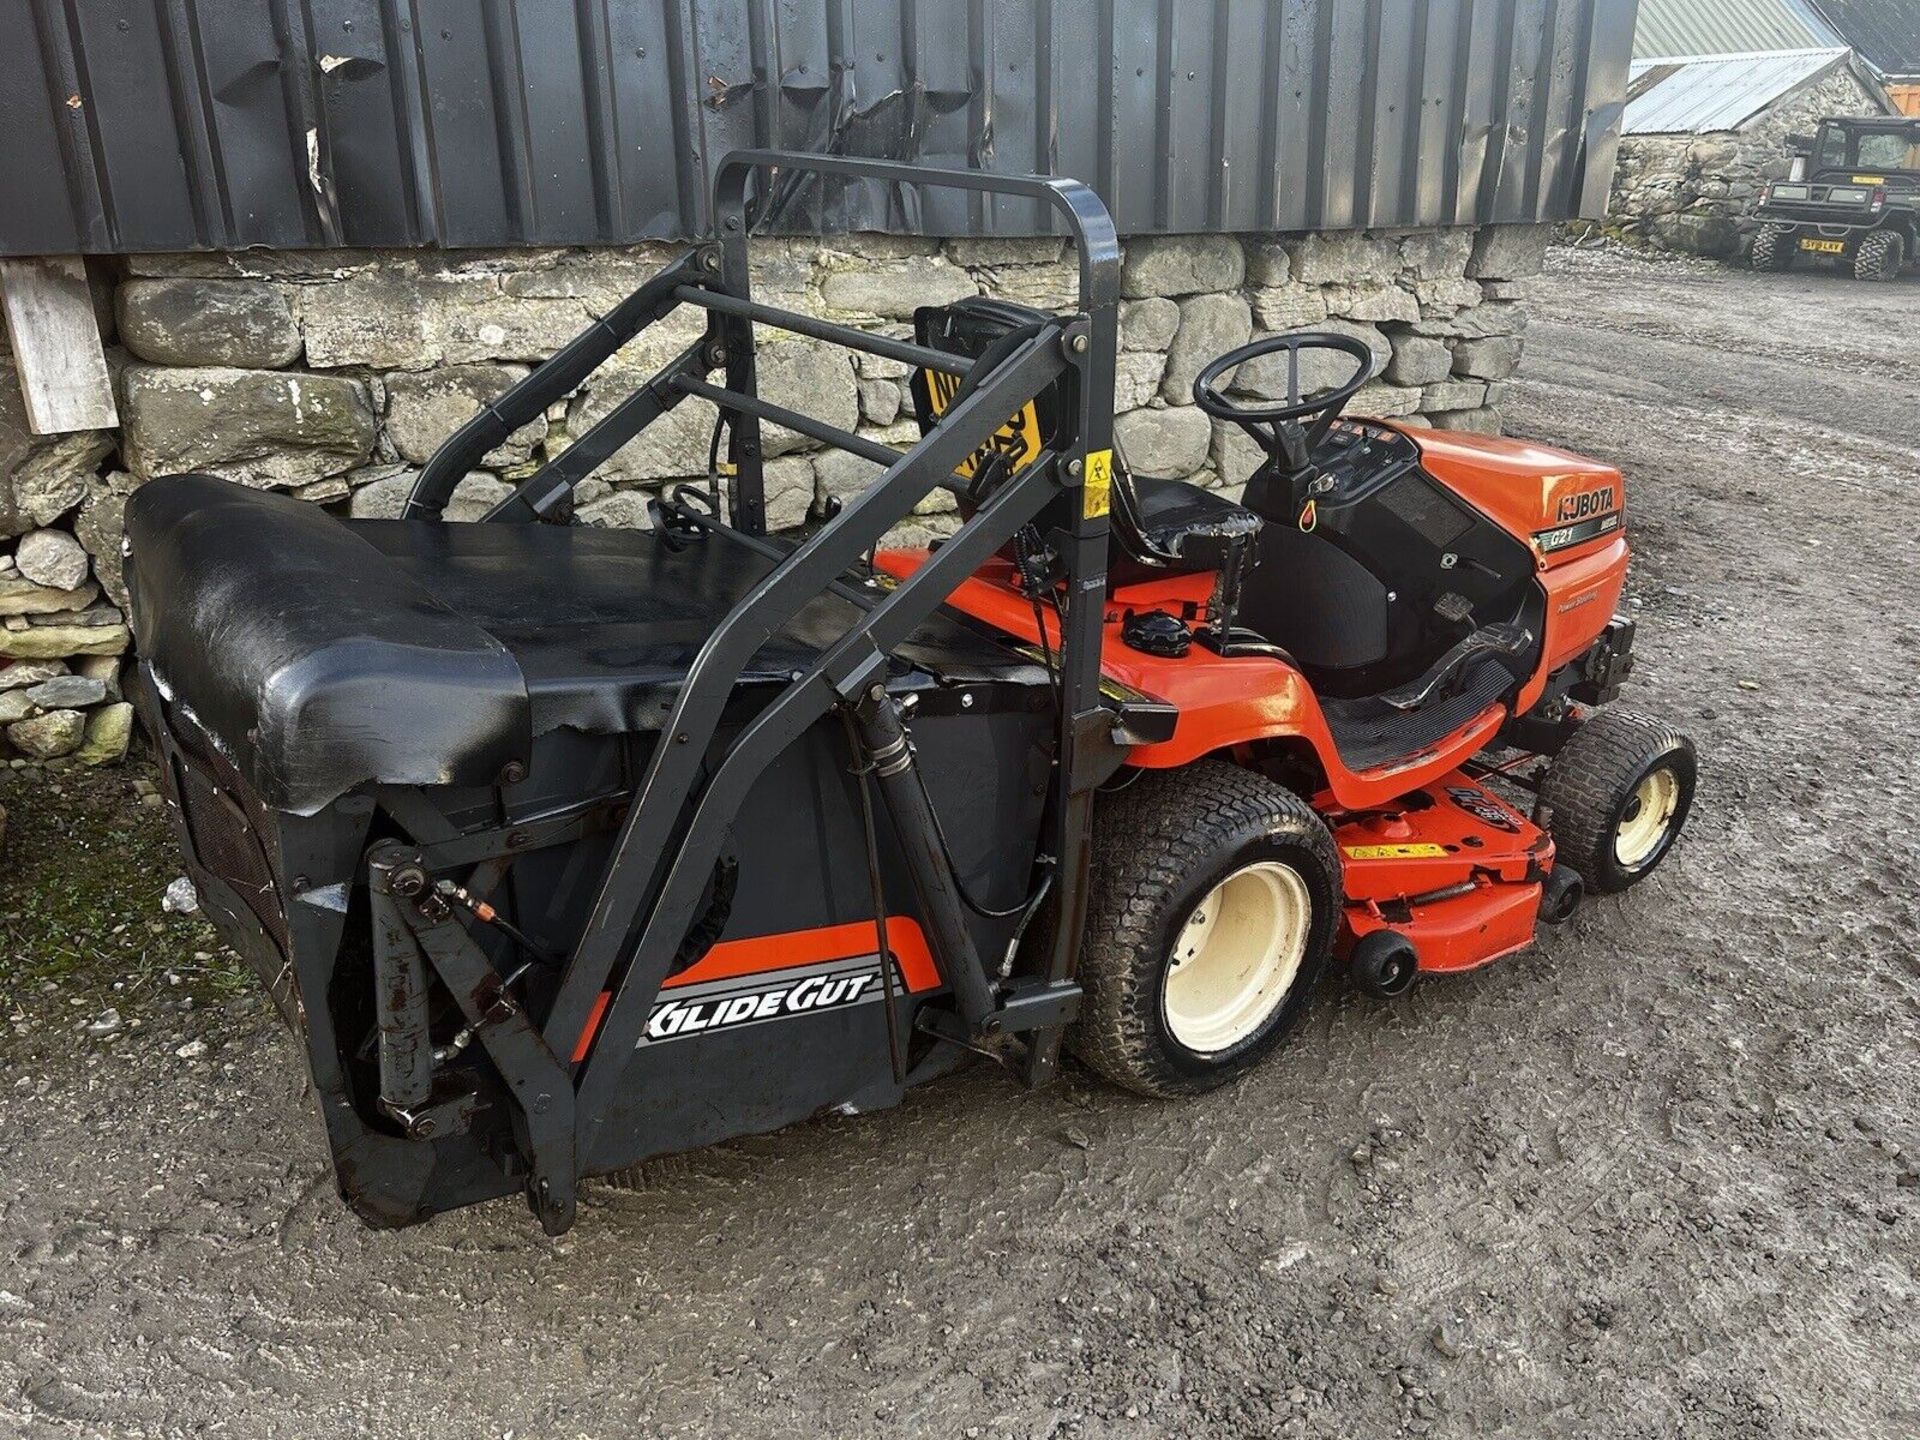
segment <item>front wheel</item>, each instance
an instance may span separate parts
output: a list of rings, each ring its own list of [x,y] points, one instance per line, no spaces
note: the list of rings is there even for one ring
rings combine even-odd
[[[1558,861],[1572,867],[1595,893],[1618,893],[1649,875],[1668,854],[1690,811],[1698,768],[1693,741],[1661,721],[1629,711],[1608,709],[1598,712],[1580,726],[1553,759],[1539,791]]]
[[[1279,1044],[1301,1015],[1329,960],[1340,906],[1340,867],[1326,825],[1302,799],[1261,776],[1226,763],[1204,761],[1175,771],[1146,773],[1097,807],[1088,921],[1079,974],[1086,998],[1068,1041],[1086,1065],[1119,1085],[1158,1098],[1200,1093],[1245,1072]]]

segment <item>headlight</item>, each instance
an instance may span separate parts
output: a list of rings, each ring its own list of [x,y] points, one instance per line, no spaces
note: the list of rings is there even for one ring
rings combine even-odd
[[[1766,198],[1770,200],[1803,201],[1810,198],[1809,186],[1796,184],[1775,184],[1768,187]]]

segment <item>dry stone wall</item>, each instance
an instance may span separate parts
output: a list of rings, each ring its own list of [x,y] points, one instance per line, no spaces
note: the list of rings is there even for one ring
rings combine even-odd
[[[1830,75],[1777,102],[1736,130],[1698,134],[1626,136],[1619,146],[1607,224],[1620,236],[1664,249],[1724,258],[1740,253],[1747,243],[1737,223],[1751,210],[1766,182],[1786,178],[1791,161],[1787,136],[1813,133],[1824,116],[1879,114],[1883,108],[1844,65]]]
[[[124,752],[132,716],[119,690],[128,641],[120,547],[125,499],[156,474],[203,470],[363,517],[397,515],[422,462],[454,430],[675,256],[675,246],[475,253],[292,252],[134,257],[102,271],[122,429],[56,437],[30,435],[10,357],[0,350],[0,662],[0,731],[13,764],[112,760]],[[1207,236],[1140,239],[1126,247],[1117,378],[1117,441],[1136,471],[1235,489],[1252,473],[1256,448],[1234,427],[1214,423],[1191,404],[1192,378],[1209,358],[1250,338],[1305,326],[1357,335],[1375,352],[1378,373],[1351,405],[1353,413],[1475,431],[1498,431],[1501,390],[1521,357],[1526,279],[1541,267],[1544,226],[1261,237]],[[768,242],[756,249],[756,295],[773,303],[899,335],[917,306],[982,293],[1058,308],[1073,302],[1076,271],[1060,240],[921,240],[868,235]],[[766,340],[758,367],[765,396],[898,448],[917,438],[903,365],[792,336]],[[686,310],[650,328],[577,392],[489,454],[457,490],[449,516],[472,519],[571,443],[698,334],[703,317]],[[647,499],[664,485],[704,475],[713,410],[691,399],[647,429],[578,490],[577,519],[586,524],[645,527]],[[778,429],[766,434],[768,513],[775,529],[800,525],[814,502],[858,491],[875,475],[871,464]],[[952,530],[951,500],[941,495],[898,534],[908,543]],[[1284,395],[1284,367],[1250,364],[1235,383],[1253,398]],[[1333,367],[1302,376],[1308,386],[1341,378]]]

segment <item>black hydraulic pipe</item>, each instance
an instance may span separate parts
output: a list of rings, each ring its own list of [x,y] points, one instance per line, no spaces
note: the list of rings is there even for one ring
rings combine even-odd
[[[968,374],[972,363],[968,358],[885,336],[871,333],[695,285],[682,285],[673,293],[678,300],[734,317],[757,321],[781,329],[908,364],[961,376]]]
[[[854,708],[853,718],[862,749],[887,809],[904,856],[937,967],[971,1033],[991,1033],[985,1020],[998,1006],[968,929],[956,881],[945,860],[926,793],[917,776],[913,754],[897,703],[876,682]]]

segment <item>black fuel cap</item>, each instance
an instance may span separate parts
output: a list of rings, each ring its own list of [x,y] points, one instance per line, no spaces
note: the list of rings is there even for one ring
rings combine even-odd
[[[1128,647],[1157,656],[1175,658],[1185,655],[1191,647],[1192,638],[1188,628],[1174,615],[1163,610],[1155,609],[1142,612],[1128,612],[1122,624],[1122,640]]]

